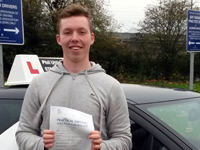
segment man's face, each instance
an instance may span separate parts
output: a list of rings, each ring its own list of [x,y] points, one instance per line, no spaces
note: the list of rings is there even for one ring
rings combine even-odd
[[[60,24],[60,33],[56,36],[58,44],[61,46],[62,46],[63,52],[63,57],[69,61],[76,63],[81,62],[88,62],[89,60],[89,51],[90,47],[94,42],[94,34],[90,32],[89,23],[86,17],[82,16],[73,16],[67,18],[61,19]]]

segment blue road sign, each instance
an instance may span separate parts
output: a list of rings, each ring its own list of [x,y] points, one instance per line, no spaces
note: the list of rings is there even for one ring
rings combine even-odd
[[[200,11],[190,10],[188,10],[187,27],[187,51],[190,52],[200,52]]]
[[[23,45],[24,43],[24,37],[23,24],[22,5],[22,0],[0,0],[0,44],[6,44],[11,45],[9,44],[19,45]]]

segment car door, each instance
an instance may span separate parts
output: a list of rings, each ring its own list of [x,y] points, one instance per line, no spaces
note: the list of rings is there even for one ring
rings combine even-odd
[[[172,134],[164,128],[154,120],[151,118],[141,110],[134,105],[128,104],[129,110],[129,114],[131,126],[132,140],[133,146],[132,150],[191,150],[191,148],[189,147],[179,139],[177,139],[175,135]]]
[[[0,134],[1,134],[5,131],[10,127],[16,123],[19,119],[20,114],[21,110],[22,103],[22,99],[17,99],[11,98],[13,99],[0,98],[0,118],[1,122],[0,129]]]

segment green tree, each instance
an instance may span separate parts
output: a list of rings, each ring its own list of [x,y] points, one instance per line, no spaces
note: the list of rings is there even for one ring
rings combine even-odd
[[[139,24],[140,28],[139,30],[140,34],[140,37],[137,37],[137,43],[140,49],[144,52],[143,55],[146,55],[147,60],[153,62],[152,64],[157,65],[156,70],[152,70],[152,72],[155,72],[157,77],[160,75],[168,79],[181,67],[176,64],[179,64],[180,59],[179,59],[182,55],[186,55],[186,33],[187,9],[190,8],[190,4],[186,1],[180,0],[160,0],[158,5],[150,5],[146,8],[144,20]],[[152,69],[154,67],[150,66]]]

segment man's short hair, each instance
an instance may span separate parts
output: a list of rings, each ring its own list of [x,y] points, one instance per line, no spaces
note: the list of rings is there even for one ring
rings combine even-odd
[[[83,16],[87,18],[88,20],[90,30],[92,33],[92,28],[91,15],[89,11],[87,9],[80,5],[76,4],[72,4],[66,7],[59,13],[57,23],[57,32],[59,35],[60,29],[60,25],[61,19],[62,19],[74,16]]]

